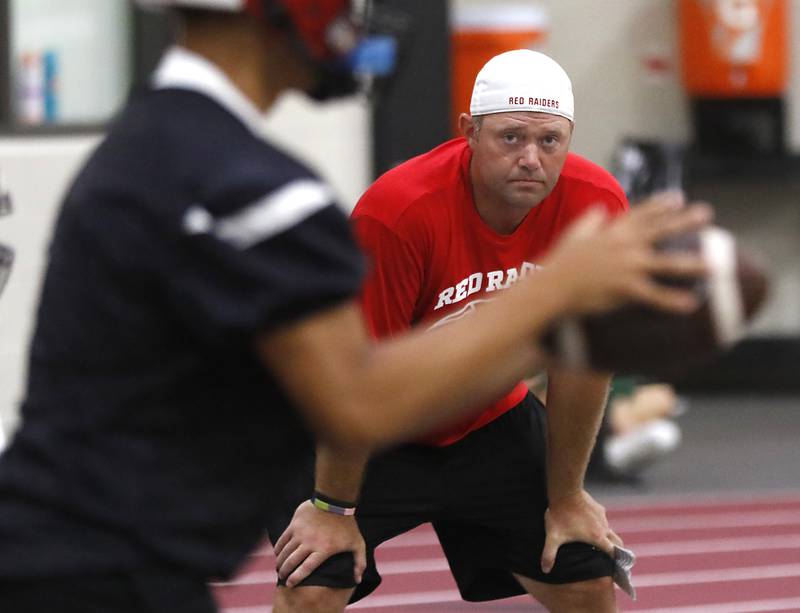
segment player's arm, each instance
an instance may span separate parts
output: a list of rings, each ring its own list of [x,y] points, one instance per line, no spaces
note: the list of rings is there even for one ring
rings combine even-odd
[[[542,568],[547,573],[552,568],[558,548],[564,543],[578,541],[590,543],[611,554],[614,544],[621,544],[608,526],[604,510],[584,489],[584,478],[589,459],[604,412],[611,377],[605,374],[570,371],[551,367],[548,374],[547,417],[548,428],[547,463],[547,486],[549,507],[545,517],[546,541],[542,557]]]
[[[458,417],[471,408],[491,400],[523,378],[531,362],[537,358],[537,340],[550,321],[569,314],[604,310],[631,299],[685,313],[698,305],[693,293],[654,282],[653,275],[704,275],[703,259],[692,255],[656,253],[651,245],[668,235],[708,224],[711,214],[707,208],[676,209],[675,198],[663,195],[650,206],[642,207],[607,225],[602,214],[589,214],[555,247],[544,270],[523,280],[469,317],[425,333],[416,330],[388,342],[371,343],[356,303],[345,303],[261,336],[256,345],[263,361],[304,413],[320,438],[367,447],[384,445],[419,435]]]
[[[395,440],[414,437],[459,414],[458,408],[479,405],[512,386],[534,357],[536,337],[542,326],[565,310],[564,296],[553,292],[548,299],[535,301],[525,291],[510,292],[482,317],[472,317],[468,325],[452,325],[428,332],[415,331],[391,341],[376,344],[368,337],[360,310],[356,303],[347,303],[285,329],[277,331],[261,341],[260,350],[267,364],[310,418],[311,423],[320,436],[358,446],[382,446]]]

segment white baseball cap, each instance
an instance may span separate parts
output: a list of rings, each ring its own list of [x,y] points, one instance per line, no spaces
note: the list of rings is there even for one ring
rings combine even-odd
[[[527,49],[519,49],[500,54],[488,61],[477,75],[472,95],[470,110],[471,115],[476,116],[503,112],[526,111],[546,113],[562,116],[574,122],[574,98],[570,78],[560,65],[545,54]]]

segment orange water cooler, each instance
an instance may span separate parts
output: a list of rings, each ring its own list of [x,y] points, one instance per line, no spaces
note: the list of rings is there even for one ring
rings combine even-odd
[[[691,102],[698,147],[711,152],[754,154],[782,154],[784,149],[784,97],[788,82],[789,68],[789,0],[678,0],[682,78]]]
[[[521,48],[539,49],[546,39],[549,28],[549,17],[544,8],[536,3],[528,2],[507,3],[491,0],[482,5],[464,7],[453,11],[451,29],[452,87],[451,98],[452,102],[451,119],[454,134],[458,134],[457,120],[460,113],[469,111],[472,88],[477,74],[484,64],[494,56],[503,52]]]

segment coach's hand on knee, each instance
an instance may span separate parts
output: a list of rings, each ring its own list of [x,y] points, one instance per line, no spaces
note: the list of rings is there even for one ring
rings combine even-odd
[[[317,508],[309,501],[305,501],[297,508],[290,524],[277,541],[274,548],[277,560],[277,572],[280,579],[285,581],[288,587],[294,587],[305,579],[327,559],[334,554],[349,551],[353,552],[355,561],[354,576],[356,583],[360,583],[366,566],[366,546],[354,517],[328,513]]]
[[[541,560],[541,568],[544,573],[549,573],[554,566],[558,550],[562,544],[573,542],[581,542],[589,544],[603,551],[613,558],[615,545],[622,545],[622,540],[610,527],[607,520],[604,507],[595,501],[584,489],[572,495],[556,500],[551,500],[550,505],[545,514],[545,524],[546,538]]]

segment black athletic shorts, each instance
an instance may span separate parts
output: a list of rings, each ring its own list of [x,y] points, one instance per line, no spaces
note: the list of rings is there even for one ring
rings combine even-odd
[[[547,576],[541,572],[540,559],[544,544],[544,513],[547,507],[545,472],[546,418],[544,408],[531,393],[515,408],[454,444],[446,447],[406,445],[383,453],[370,460],[357,513],[358,523],[367,544],[368,566],[352,598],[353,602],[371,593],[381,581],[374,559],[374,549],[383,542],[427,522],[432,522],[464,601],[486,601],[523,594],[524,590],[513,577],[514,573],[547,583],[568,583],[613,575],[613,562],[609,556],[587,544],[571,543],[560,547],[554,568]],[[301,584],[340,587],[353,587],[352,553],[333,556]]]

